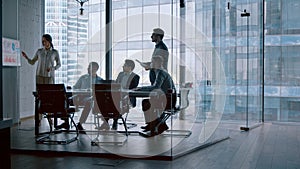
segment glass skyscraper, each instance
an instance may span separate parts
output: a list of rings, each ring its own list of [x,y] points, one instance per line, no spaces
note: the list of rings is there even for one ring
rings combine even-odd
[[[84,47],[87,41],[88,27],[88,19],[86,15],[78,17],[78,4],[76,1],[68,0],[63,0],[59,1],[53,0],[46,0],[45,13],[45,32],[51,34],[53,38],[53,42],[55,46],[55,48],[59,50],[59,52],[62,64],[62,67],[56,71],[56,83],[64,83],[70,85],[74,84],[78,78],[80,74],[86,73],[86,67],[83,67],[82,64],[78,64],[84,62],[85,54],[79,51]]]

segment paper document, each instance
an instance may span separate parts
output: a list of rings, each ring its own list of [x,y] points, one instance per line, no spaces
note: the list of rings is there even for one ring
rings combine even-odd
[[[135,60],[139,63],[141,63],[139,64],[143,67],[149,67],[149,65],[140,61],[137,59]]]

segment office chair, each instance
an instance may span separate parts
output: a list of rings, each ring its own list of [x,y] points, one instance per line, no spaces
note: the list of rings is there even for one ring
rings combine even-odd
[[[97,117],[103,116],[100,118],[108,119],[112,118],[113,119],[121,119],[124,126],[126,136],[128,136],[126,121],[123,117],[122,115],[129,112],[129,98],[128,93],[122,92],[121,89],[121,85],[117,83],[105,83],[101,84],[95,84],[95,93],[96,102],[95,106],[96,110],[93,111],[99,112],[102,114]],[[98,122],[99,124],[99,119]]]
[[[185,89],[181,89],[179,94],[174,93],[174,90],[169,90],[166,96],[170,101],[167,104],[160,117],[161,121],[156,125],[155,124],[154,131],[149,135],[143,135],[146,136],[151,136],[159,134],[159,126],[163,124],[172,116],[185,109],[189,106],[189,101],[188,97],[189,93],[190,90],[186,88]],[[189,130],[167,130],[167,132],[171,133],[171,136],[181,136],[188,137],[193,133]],[[179,101],[179,105],[176,105],[177,97]]]
[[[44,134],[42,135],[47,134],[46,136],[42,136],[36,139],[37,144],[38,143],[55,144],[67,144],[77,140],[78,136],[78,130],[76,125],[73,119],[75,108],[69,105],[73,102],[67,96],[64,84],[37,84],[36,89],[37,87],[38,106],[38,110],[39,114],[43,115],[43,117],[47,118],[49,124],[50,130],[49,132],[42,133]],[[74,125],[76,130],[74,131],[68,130],[70,129],[64,130],[57,130],[53,131],[51,119],[54,118],[55,121],[54,126],[56,126],[57,121],[56,123],[57,118],[64,118],[68,122],[69,118],[70,119],[72,124]],[[63,132],[69,133],[74,132],[76,132],[76,135],[72,137],[66,136],[66,139],[54,139],[57,138],[61,138],[57,136],[53,139],[51,138],[55,135]]]

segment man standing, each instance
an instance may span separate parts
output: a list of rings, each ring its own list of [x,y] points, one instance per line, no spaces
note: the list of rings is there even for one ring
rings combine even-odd
[[[152,42],[156,43],[155,44],[155,48],[153,52],[152,57],[157,55],[161,56],[163,60],[163,64],[162,65],[163,67],[167,72],[169,54],[168,49],[164,42],[163,43],[164,32],[163,30],[159,28],[155,28],[154,30],[153,28],[153,32],[151,36]],[[150,80],[151,84],[153,84],[155,80],[155,72],[151,69],[150,64],[152,62],[140,62],[141,66],[145,68],[146,70],[150,70],[149,75]]]

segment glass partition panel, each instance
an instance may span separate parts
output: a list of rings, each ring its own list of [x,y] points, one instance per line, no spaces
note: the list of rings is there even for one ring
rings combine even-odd
[[[227,123],[231,123],[248,128],[257,124],[261,121],[262,107],[262,85],[263,81],[261,76],[262,70],[262,34],[260,33],[262,30],[262,3],[259,1],[229,1],[229,3],[225,1],[204,1],[197,3],[196,16],[198,26],[202,24],[203,34],[210,39],[215,50],[212,56],[218,55],[219,57],[221,66],[217,66],[217,61],[213,56],[211,60],[206,61],[212,73],[202,75],[204,78],[197,83],[200,87],[202,92],[203,100],[201,100],[202,110],[208,113],[215,108],[214,102],[220,94],[216,93],[215,85],[221,85],[224,90],[224,97],[225,101],[224,108],[224,112],[222,115],[222,122]],[[218,74],[218,68],[224,70],[223,74]],[[220,81],[222,75],[224,80]]]
[[[117,1],[112,1],[112,75],[112,80],[116,80],[119,73],[123,71],[124,61],[128,59],[134,60],[135,66],[133,72],[140,76],[139,87],[150,85],[149,76],[149,71],[145,70],[136,60],[150,62],[155,45],[151,40],[152,30],[158,27],[162,28],[165,32],[163,40],[169,51],[168,71],[174,82],[178,96],[176,105],[178,109],[173,109],[168,112],[171,116],[165,121],[169,129],[156,136],[146,137],[141,128],[146,123],[142,107],[143,97],[138,96],[135,108],[128,109],[130,113],[122,115],[127,121],[129,136],[124,135],[125,130],[120,119],[117,124],[118,130],[112,130],[114,124],[112,118],[108,122],[108,126],[104,127],[100,126],[106,123],[99,113],[95,113],[96,104],[94,100],[86,120],[82,115],[86,105],[82,106],[76,114],[76,120],[81,122],[93,145],[98,145],[99,149],[92,146],[90,151],[97,153],[108,152],[119,155],[133,158],[162,156],[167,157],[174,157],[228,138],[231,124],[227,121],[237,120],[237,125],[244,125],[246,118],[246,112],[250,112],[248,118],[257,122],[260,111],[260,62],[260,35],[256,33],[259,24],[257,20],[259,15],[253,19],[249,18],[251,25],[251,33],[247,34],[245,18],[239,18],[239,12],[226,11],[226,3],[208,0],[202,1],[187,1],[184,8],[179,8],[181,1],[144,1],[137,3],[130,1]],[[96,74],[103,78],[106,70],[105,59],[105,39],[106,35],[105,28],[105,0],[91,0],[85,3],[83,15],[79,14],[79,4],[75,1],[68,0],[67,27],[67,51],[62,58],[66,59],[68,64],[67,76],[63,76],[55,82],[60,83],[62,82],[73,87],[81,76],[88,73],[87,69],[90,62],[97,62],[100,67]],[[86,92],[89,98],[95,97],[92,85]],[[252,39],[247,48],[246,43],[248,34]],[[252,10],[257,9],[259,5],[254,5]],[[241,4],[232,6],[243,7]],[[93,84],[92,78],[90,84]]]

